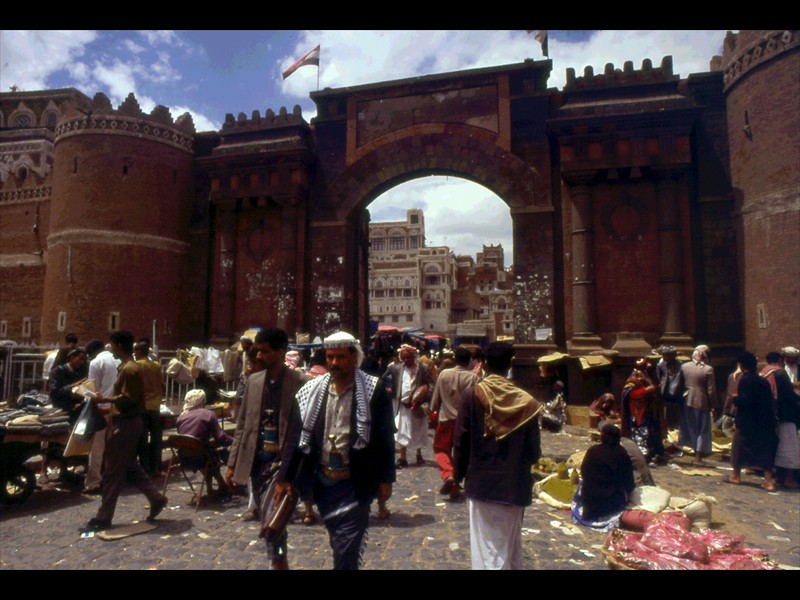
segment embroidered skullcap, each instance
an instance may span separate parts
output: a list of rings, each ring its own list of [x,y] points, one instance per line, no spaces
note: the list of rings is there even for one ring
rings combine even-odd
[[[206,393],[201,389],[192,389],[187,392],[184,398],[183,408],[183,412],[186,412],[195,408],[203,407],[206,402]]]
[[[401,354],[406,351],[410,351],[414,353],[414,354],[418,354],[418,349],[414,346],[407,344],[403,344],[399,349],[398,353]]]
[[[358,340],[350,334],[341,330],[325,338],[323,344],[326,349],[341,348],[355,348],[357,355],[356,368],[360,367],[363,360],[363,351]]]
[[[788,357],[796,357],[800,356],[800,350],[794,347],[788,346],[781,349],[782,355]]]

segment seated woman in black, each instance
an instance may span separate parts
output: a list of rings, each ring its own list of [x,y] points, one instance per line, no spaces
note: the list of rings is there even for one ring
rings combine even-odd
[[[620,430],[612,424],[605,424],[601,430],[601,443],[588,449],[581,466],[582,481],[576,499],[581,508],[577,514],[573,511],[576,520],[590,526],[617,518],[626,508],[629,496],[635,487],[632,462],[627,452],[620,444]]]

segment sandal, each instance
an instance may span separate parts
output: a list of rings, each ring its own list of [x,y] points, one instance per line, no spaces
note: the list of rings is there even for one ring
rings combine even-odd
[[[303,519],[303,523],[308,526],[313,525],[316,521],[316,517],[312,514],[306,514]]]
[[[739,485],[742,483],[741,479],[735,480],[737,479],[733,479],[733,477],[734,476],[730,475],[723,478],[723,482],[735,485]]]
[[[380,520],[384,520],[388,518],[391,514],[389,510],[385,507],[380,507],[377,514],[376,518]]]

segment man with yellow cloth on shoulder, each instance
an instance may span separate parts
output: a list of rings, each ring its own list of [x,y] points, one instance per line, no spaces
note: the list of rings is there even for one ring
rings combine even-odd
[[[513,348],[509,343],[493,342],[487,350],[483,368],[489,373],[482,381],[465,390],[454,436],[454,453],[457,484],[466,479],[465,492],[468,499],[472,564],[472,569],[522,569],[521,529],[524,510],[532,501],[532,482],[531,467],[541,456],[540,433],[538,418],[542,410],[542,404],[505,377],[513,358]]]

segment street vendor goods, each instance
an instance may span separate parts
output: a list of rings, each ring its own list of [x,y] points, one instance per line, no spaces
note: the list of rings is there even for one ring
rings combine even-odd
[[[603,546],[603,553],[612,568],[640,570],[773,570],[779,568],[769,558],[765,551],[746,547],[742,536],[734,536],[723,531],[703,530],[694,534],[673,521],[655,521],[642,533],[632,532],[615,529],[610,532]]]

